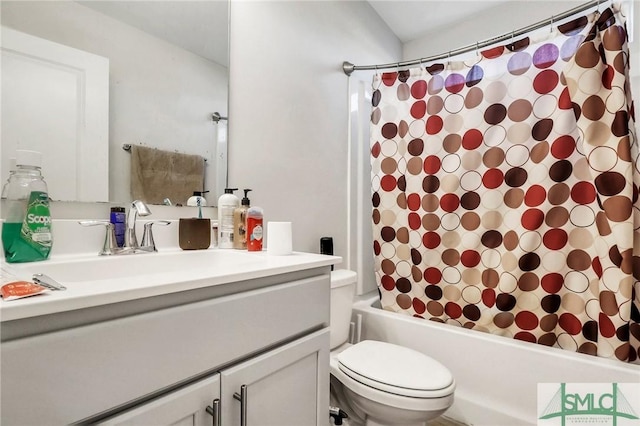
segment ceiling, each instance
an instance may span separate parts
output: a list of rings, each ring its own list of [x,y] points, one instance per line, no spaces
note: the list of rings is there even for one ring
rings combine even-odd
[[[404,43],[420,38],[437,31],[453,23],[464,21],[481,11],[495,7],[509,0],[398,0],[368,0],[368,2],[400,40]]]
[[[102,0],[75,0],[81,4],[139,29],[219,64],[228,67],[228,0],[208,0],[204,1],[182,0],[165,1],[155,0],[134,0],[124,1]]]
[[[166,1],[148,0],[113,1],[109,0],[77,0],[79,3],[140,29],[217,63],[228,66],[228,27],[227,23],[229,11],[227,0],[207,0],[203,1],[181,0]],[[463,21],[484,10],[494,7],[508,0],[366,0],[403,43],[423,37],[453,23]]]

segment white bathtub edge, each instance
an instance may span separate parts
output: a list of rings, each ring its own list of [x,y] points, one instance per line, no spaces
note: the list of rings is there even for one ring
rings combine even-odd
[[[456,391],[452,407],[444,413],[444,416],[465,424],[471,426],[531,426],[536,424],[524,420],[515,413],[508,413],[504,412],[504,407],[497,407],[484,401],[480,402],[479,398],[475,395],[468,395],[462,391]]]
[[[445,416],[475,426],[510,426],[531,425],[537,423],[537,391],[538,383],[640,382],[640,366],[544,346],[532,344],[463,328],[430,322],[383,310],[371,305],[379,299],[376,293],[370,294],[356,298],[353,315],[362,317],[363,339],[381,340],[413,348],[439,361],[450,369],[458,384],[453,405]],[[478,358],[479,363],[468,362],[471,356]],[[426,333],[421,339],[412,333]],[[494,383],[494,387],[488,387],[487,383]],[[402,333],[410,329],[410,333]]]

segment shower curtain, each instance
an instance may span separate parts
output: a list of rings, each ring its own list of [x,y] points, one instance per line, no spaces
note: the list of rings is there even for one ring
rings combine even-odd
[[[640,167],[629,83],[627,35],[621,10],[614,4],[602,12],[580,17],[563,25],[529,34],[526,38],[478,53],[474,58],[374,76],[371,124],[371,161],[375,267],[383,309],[536,343],[639,364],[640,336],[640,205],[638,198]]]

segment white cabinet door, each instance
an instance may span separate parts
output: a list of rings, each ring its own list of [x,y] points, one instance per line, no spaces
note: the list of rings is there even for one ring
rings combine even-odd
[[[241,413],[244,404],[246,415],[245,422],[246,426],[310,426],[328,423],[329,387],[329,329],[324,329],[277,348],[221,372],[222,424],[226,426],[241,426]],[[241,388],[245,386],[244,400],[240,401]]]
[[[202,380],[127,411],[100,423],[102,425],[135,425],[146,426],[150,425],[159,426],[197,426],[212,425],[214,399],[219,401],[220,387],[220,374],[215,375]],[[209,405],[211,412],[206,412]]]

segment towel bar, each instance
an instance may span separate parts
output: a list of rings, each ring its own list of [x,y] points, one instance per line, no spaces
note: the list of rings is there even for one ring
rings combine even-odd
[[[122,147],[123,150],[127,152],[131,152],[132,145],[130,144],[123,144]],[[206,164],[206,162],[208,162],[207,158],[203,158]]]

